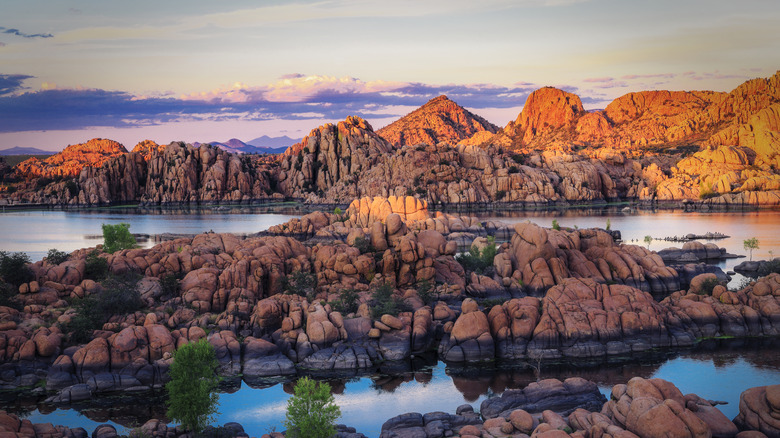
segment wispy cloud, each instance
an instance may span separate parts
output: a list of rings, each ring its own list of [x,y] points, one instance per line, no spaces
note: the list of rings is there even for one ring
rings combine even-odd
[[[49,33],[40,33],[30,34],[22,32],[20,30],[13,28],[8,28],[0,26],[0,32],[5,34],[9,34],[18,36],[26,38],[51,38],[54,36]]]
[[[23,81],[32,77],[23,75],[0,75],[0,132],[81,129],[91,127],[125,127],[158,125],[172,122],[241,120],[245,121],[318,119],[339,120],[351,114],[373,119],[395,118],[435,97],[444,94],[460,104],[478,112],[481,107],[489,110],[516,108],[522,105],[530,93],[538,87],[531,84],[507,87],[490,84],[451,84],[441,85],[418,83],[383,81],[366,81],[349,77],[339,78],[327,76],[292,74],[265,86],[249,86],[240,83],[205,92],[175,97],[168,95],[152,95],[140,96],[122,91],[112,91],[90,88],[58,88],[53,84],[44,84],[40,90],[23,92]]]
[[[8,75],[0,74],[0,96],[16,92],[25,88],[22,84],[25,80],[33,78],[32,76],[26,75]]]

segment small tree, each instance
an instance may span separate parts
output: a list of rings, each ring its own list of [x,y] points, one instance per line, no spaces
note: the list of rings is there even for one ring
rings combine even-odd
[[[752,261],[752,254],[753,250],[758,249],[759,249],[759,241],[757,238],[753,237],[754,238],[747,239],[743,241],[743,246],[745,250],[749,251],[750,255],[750,261]]]
[[[606,222],[606,230],[609,231],[611,230],[611,220],[608,218]]]
[[[560,230],[560,226],[557,220],[558,219],[553,219],[552,222],[552,229],[556,230]]]
[[[103,250],[107,253],[113,253],[120,250],[129,249],[136,246],[136,241],[134,236],[129,231],[130,224],[126,223],[120,223],[115,225],[103,224],[102,227],[104,242]]]
[[[652,244],[653,239],[650,235],[646,235],[644,238],[644,241],[647,245],[648,251],[650,247],[651,242]]]
[[[27,264],[31,263],[30,257],[25,252],[17,252],[10,254],[4,251],[0,251],[0,277],[7,283],[17,288],[22,284],[35,280],[34,275]]]
[[[218,412],[218,396],[216,391],[219,379],[215,374],[215,370],[218,364],[213,346],[204,337],[197,342],[184,345],[175,351],[173,356],[174,360],[170,367],[169,372],[171,379],[165,386],[168,393],[168,405],[167,416],[173,420],[179,422],[188,430],[198,433],[204,429],[213,420],[213,416]]]
[[[51,248],[47,253],[46,260],[49,264],[54,265],[58,265],[68,260],[69,258],[69,254],[63,251],[60,251],[55,248]]]
[[[287,429],[287,436],[294,438],[331,438],[336,432],[333,422],[341,415],[339,406],[335,403],[329,384],[324,382],[318,383],[308,377],[304,377],[297,382],[294,390],[294,394],[288,401],[286,417],[284,424]]]

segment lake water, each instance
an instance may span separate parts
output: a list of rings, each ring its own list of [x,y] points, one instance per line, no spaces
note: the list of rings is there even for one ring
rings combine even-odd
[[[344,379],[329,379],[343,416],[337,421],[349,425],[370,437],[378,437],[384,421],[400,413],[441,411],[453,413],[460,404],[469,403],[478,411],[482,401],[489,397],[497,396],[507,389],[524,387],[537,379],[534,371],[516,364],[484,365],[462,368],[434,362],[430,363],[418,362],[411,365],[412,371],[399,372],[389,375],[378,372],[366,376]],[[694,393],[706,399],[725,401],[719,408],[730,420],[737,415],[739,394],[747,388],[780,383],[780,340],[712,341],[693,350],[641,356],[621,364],[599,363],[542,364],[541,378],[565,378],[579,376],[597,383],[607,398],[613,385],[627,382],[631,377],[661,378],[675,383],[684,394]],[[215,424],[233,421],[241,423],[250,436],[258,437],[271,430],[280,431],[292,385],[290,381],[281,381],[264,387],[253,388],[243,381],[240,386],[220,395],[220,411]],[[30,399],[25,404],[31,421],[83,427],[89,431],[99,424],[109,422],[122,429],[122,424],[131,427],[150,418],[160,418],[165,412],[158,399],[149,398],[139,402],[126,400],[100,401],[74,409],[57,409],[37,405]],[[5,405],[8,410],[21,410],[21,402]]]

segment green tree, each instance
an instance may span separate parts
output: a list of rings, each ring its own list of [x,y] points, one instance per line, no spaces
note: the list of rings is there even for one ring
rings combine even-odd
[[[213,346],[204,337],[197,342],[184,345],[175,351],[173,356],[174,360],[170,367],[169,372],[171,379],[165,386],[168,393],[168,405],[167,416],[173,420],[179,422],[187,429],[196,433],[201,432],[214,418],[218,411],[218,395],[216,391],[219,379],[215,374],[215,370],[218,364]]]
[[[126,223],[120,223],[115,225],[107,224],[103,224],[102,227],[104,242],[103,250],[107,253],[113,253],[120,250],[129,249],[136,246],[136,241],[133,235],[129,231],[130,224]]]
[[[552,229],[556,230],[560,230],[560,226],[557,220],[558,219],[553,219],[552,222]]]
[[[0,251],[0,277],[7,283],[17,288],[23,283],[27,283],[34,280],[34,275],[27,265],[32,262],[26,253],[21,252],[17,252],[10,254],[4,251]]]
[[[750,261],[752,261],[752,254],[753,250],[759,249],[759,241],[757,238],[753,237],[754,238],[747,239],[743,241],[743,246],[745,250],[749,251],[750,255]]]
[[[648,251],[650,247],[651,242],[652,244],[653,239],[650,235],[646,235],[644,238],[644,241],[647,245]]]
[[[286,417],[284,424],[287,429],[287,436],[294,438],[329,438],[336,434],[334,422],[341,414],[339,406],[335,403],[329,384],[324,382],[318,383],[308,377],[304,377],[297,382],[294,390],[294,394],[288,401]]]
[[[46,258],[46,261],[50,264],[54,265],[58,265],[68,260],[69,258],[69,254],[63,251],[60,251],[55,248],[53,248],[48,251]]]

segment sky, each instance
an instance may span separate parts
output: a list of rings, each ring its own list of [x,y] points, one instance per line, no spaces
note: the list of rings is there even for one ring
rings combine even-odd
[[[579,94],[586,109],[603,109],[611,100],[629,92],[656,89],[729,91],[750,78],[772,76],[780,67],[780,4],[775,0],[417,0],[235,1],[183,0],[117,2],[101,0],[0,0],[0,150],[17,146],[56,150],[97,137],[115,139],[130,149],[145,138],[156,142],[250,140],[263,135],[299,138],[320,125],[358,114],[378,129],[442,94],[501,127],[516,118],[530,92],[544,86],[554,86]]]

